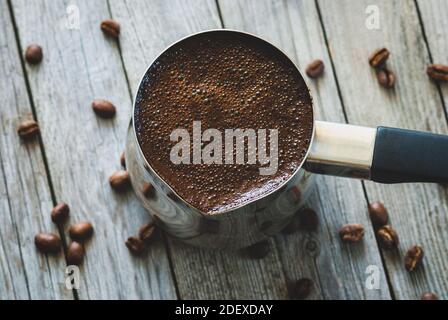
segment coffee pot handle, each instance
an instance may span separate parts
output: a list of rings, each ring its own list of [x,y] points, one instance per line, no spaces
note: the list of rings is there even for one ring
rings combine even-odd
[[[350,125],[316,121],[315,135],[305,165],[305,169],[312,172],[339,176],[361,178],[383,183],[425,182],[448,183],[448,136],[439,134],[387,127],[370,128]]]

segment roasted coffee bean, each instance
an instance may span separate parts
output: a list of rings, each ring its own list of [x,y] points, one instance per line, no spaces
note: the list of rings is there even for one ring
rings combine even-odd
[[[81,265],[83,261],[85,253],[84,247],[79,243],[75,241],[73,241],[69,246],[67,249],[67,261],[69,265]]]
[[[120,33],[120,24],[116,21],[111,19],[107,19],[107,20],[102,21],[101,26],[100,24],[101,29],[105,35],[109,36],[113,38],[118,38]]]
[[[381,227],[387,224],[388,220],[388,213],[383,203],[377,201],[370,204],[369,203],[368,209],[370,217],[371,220],[374,227],[377,228]]]
[[[130,177],[128,171],[122,170],[114,172],[110,177],[109,180],[110,185],[114,190],[121,191],[126,190],[130,185]]]
[[[407,271],[411,272],[415,270],[422,262],[422,261],[424,254],[422,247],[415,245],[408,249],[405,256],[404,260],[404,264]]]
[[[35,244],[39,251],[43,252],[44,253],[58,253],[61,249],[61,240],[59,236],[55,234],[47,233],[40,233],[35,236]]]
[[[270,247],[268,239],[263,241],[259,242],[252,245],[246,248],[249,257],[256,259],[261,259],[265,257],[270,251]]]
[[[122,167],[125,168],[126,168],[125,152],[122,152],[120,156],[120,162]]]
[[[438,296],[434,293],[430,292],[426,292],[421,295],[421,300],[439,300]]]
[[[92,103],[92,107],[95,113],[99,116],[106,119],[114,117],[116,113],[116,109],[114,105],[110,102],[106,100],[102,99],[95,99]]]
[[[143,241],[136,237],[129,237],[125,243],[128,248],[132,254],[136,255],[140,255],[144,252],[145,248],[145,246]]]
[[[148,242],[152,239],[155,234],[155,230],[156,230],[154,223],[151,222],[143,226],[139,229],[139,239],[143,241],[144,242]]]
[[[382,248],[387,249],[393,249],[397,247],[399,242],[399,238],[398,235],[394,229],[389,225],[386,225],[377,230],[377,236],[380,244]]]
[[[292,288],[291,292],[290,293],[290,298],[296,300],[303,300],[307,298],[310,294],[312,290],[313,286],[313,281],[310,279],[306,278],[302,278],[297,281]]]
[[[78,242],[82,242],[90,238],[93,234],[94,229],[91,223],[86,221],[82,221],[84,222],[79,222],[73,225],[69,228],[69,232],[71,239]]]
[[[43,58],[43,52],[41,46],[40,46],[36,44],[31,44],[26,48],[25,55],[25,60],[30,64],[37,64],[41,62]]]
[[[321,76],[323,74],[325,66],[322,60],[317,59],[317,60],[312,61],[307,67],[306,70],[306,74],[311,78],[317,78]]]
[[[299,211],[298,214],[300,221],[300,225],[301,229],[302,229],[309,232],[313,232],[317,230],[319,223],[319,219],[317,213],[313,210],[309,208],[306,208]]]
[[[432,64],[427,67],[427,72],[428,76],[437,81],[448,81],[448,67],[447,65],[437,64]]]
[[[292,234],[300,230],[301,224],[300,218],[297,212],[292,218],[288,225],[282,230],[282,233],[287,234]]]
[[[26,120],[20,124],[17,131],[21,139],[26,140],[30,140],[34,138],[39,134],[40,130],[38,124],[33,120]]]
[[[381,48],[374,51],[369,58],[369,62],[372,67],[377,68],[382,67],[387,60],[389,58],[390,54],[389,50],[385,48]]]
[[[153,185],[149,183],[144,183],[142,192],[143,194],[146,198],[150,198],[154,196],[155,192],[155,189]]]
[[[68,205],[65,203],[60,203],[54,207],[51,212],[51,217],[52,221],[56,224],[61,224],[66,221],[69,215],[70,210]]]
[[[363,238],[364,234],[364,227],[360,224],[346,224],[340,228],[339,233],[341,240],[345,242],[357,242],[361,240]]]
[[[386,69],[379,69],[376,74],[379,84],[385,88],[392,88],[395,86],[396,78],[395,74],[390,70]]]

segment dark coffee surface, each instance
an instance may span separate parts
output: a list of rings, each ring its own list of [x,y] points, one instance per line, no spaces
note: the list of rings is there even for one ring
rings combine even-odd
[[[180,42],[169,49],[153,64],[146,74],[138,92],[134,117],[138,141],[148,162],[161,178],[165,180],[180,197],[201,211],[212,214],[232,209],[273,191],[281,186],[298,169],[304,158],[312,136],[313,124],[313,114],[311,97],[305,83],[291,62],[275,48],[268,46],[261,40],[242,35],[225,32],[216,32],[196,35]],[[260,164],[173,164],[170,160],[170,152],[176,142],[170,141],[170,133],[177,128],[186,128],[192,137],[193,121],[201,121],[202,131],[212,127],[222,132],[226,129],[278,129],[278,169],[275,174],[263,176],[259,173]]]

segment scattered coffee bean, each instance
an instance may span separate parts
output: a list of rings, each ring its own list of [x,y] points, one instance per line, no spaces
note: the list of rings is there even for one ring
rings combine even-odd
[[[110,185],[114,190],[119,191],[123,191],[127,189],[130,185],[130,177],[128,171],[122,170],[114,172],[110,177],[109,180]]]
[[[39,134],[40,130],[38,124],[33,120],[26,120],[20,124],[17,131],[21,139],[28,141],[34,138]]]
[[[270,251],[269,241],[268,240],[264,240],[264,241],[259,242],[252,245],[246,248],[249,257],[256,259],[261,259],[265,257]]]
[[[288,225],[282,230],[282,233],[287,234],[292,234],[300,230],[301,224],[299,216],[297,212],[292,218]]]
[[[125,152],[122,152],[120,156],[120,162],[122,167],[125,168],[126,168]]]
[[[317,59],[317,60],[312,61],[307,67],[306,69],[306,73],[309,77],[314,79],[319,77],[323,74],[324,70],[324,64],[322,60]]]
[[[114,105],[110,102],[106,100],[102,99],[95,99],[92,103],[92,107],[95,113],[100,117],[108,119],[114,117],[116,113],[116,109]]]
[[[390,70],[384,68],[377,71],[377,73],[376,73],[379,84],[385,88],[392,88],[395,86],[396,78],[395,74]]]
[[[92,236],[94,230],[92,225],[90,222],[84,221],[83,222],[79,222],[73,225],[69,228],[69,232],[71,239],[78,242],[82,242],[88,239]]]
[[[406,253],[404,260],[404,264],[407,271],[411,272],[415,270],[422,262],[423,257],[424,253],[422,247],[421,247],[417,245],[410,247],[409,249]]]
[[[290,293],[290,298],[292,299],[299,300],[303,300],[307,298],[310,294],[312,290],[313,286],[313,283],[311,279],[306,278],[302,278],[297,281],[292,289]]]
[[[363,238],[364,234],[364,227],[360,224],[346,224],[340,228],[339,233],[341,240],[345,242],[357,242],[361,240]]]
[[[386,225],[378,229],[377,234],[380,246],[385,249],[393,249],[397,247],[399,242],[399,238],[398,235],[394,229],[389,225]]]
[[[129,237],[125,243],[128,248],[132,254],[136,255],[140,255],[144,252],[145,246],[143,241],[136,237]]]
[[[56,224],[61,224],[66,221],[69,215],[69,210],[70,212],[69,206],[65,203],[60,203],[54,207],[51,212],[51,217],[52,221]]]
[[[428,76],[434,80],[439,81],[444,81],[444,82],[448,81],[448,67],[447,65],[437,64],[432,64],[427,67],[427,72]]]
[[[37,64],[41,62],[43,58],[43,54],[42,49],[39,45],[35,44],[31,44],[26,48],[25,55],[25,60],[30,64]]]
[[[120,24],[116,21],[111,19],[107,19],[103,21],[102,20],[101,26],[100,24],[101,29],[105,35],[106,35],[113,38],[118,38],[120,33]]]
[[[427,293],[423,293],[421,297],[421,300],[439,300],[438,296],[434,293],[430,292],[425,292]]]
[[[143,226],[139,229],[139,239],[146,243],[150,241],[153,237],[155,235],[155,231],[156,229],[154,223],[151,222]]]
[[[155,192],[155,189],[153,185],[149,183],[144,183],[142,192],[143,194],[146,198],[150,198],[154,196]]]
[[[369,62],[371,66],[375,68],[379,68],[382,67],[387,60],[389,58],[390,54],[389,50],[385,48],[381,48],[374,51],[369,58]]]
[[[388,213],[383,203],[377,201],[370,204],[369,203],[368,209],[370,217],[371,220],[374,227],[377,228],[381,227],[387,224],[388,220]]]
[[[78,266],[82,264],[84,258],[85,252],[84,247],[79,243],[75,241],[73,241],[69,246],[67,250],[67,261],[69,265],[76,265]]]
[[[58,253],[61,249],[61,240],[59,236],[55,234],[47,233],[40,233],[35,236],[35,244],[39,251],[43,252],[44,253]]]
[[[300,210],[298,214],[300,221],[300,225],[301,229],[302,229],[309,232],[313,232],[317,230],[319,223],[319,219],[317,213],[313,210],[309,208],[305,208],[305,209]]]

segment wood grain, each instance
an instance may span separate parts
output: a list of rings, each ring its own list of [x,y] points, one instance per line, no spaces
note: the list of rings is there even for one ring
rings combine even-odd
[[[428,78],[425,72],[429,57],[414,1],[339,1],[319,0],[318,3],[321,10],[325,29],[328,36],[329,46],[348,119],[351,123],[372,126],[381,124],[430,131],[438,133],[448,133],[443,108],[437,88]],[[448,226],[448,193],[446,188],[435,184],[417,184],[383,185],[368,182],[366,186],[368,197],[371,201],[380,200],[384,202],[389,211],[392,226],[397,229],[400,236],[399,252],[391,253],[384,252],[385,263],[395,297],[399,299],[418,299],[423,292],[430,291],[436,292],[441,298],[448,299],[448,263],[446,245],[448,238],[446,231]],[[392,53],[387,65],[397,74],[398,81],[395,90],[387,91],[378,85],[374,72],[368,64],[368,56],[375,48],[386,46]],[[407,248],[415,244],[421,244],[425,250],[424,267],[411,274],[407,273],[403,266],[403,256]],[[375,5],[379,8],[380,30],[370,30],[365,27],[366,14],[365,10],[368,5]]]
[[[50,221],[50,211],[53,206],[42,155],[38,139],[29,143],[22,143],[17,133],[17,127],[21,121],[33,118],[18,50],[8,6],[6,0],[0,0],[0,98],[2,105],[0,109],[0,300],[15,299],[73,299],[72,291],[65,288],[65,260],[62,252],[55,256],[46,256],[37,252],[34,243],[34,235],[39,232],[51,232],[58,233],[57,229]]]
[[[181,299],[248,299],[287,298],[287,289],[280,261],[275,247],[271,244],[272,250],[271,254],[263,260],[251,260],[234,252],[225,252],[194,248],[174,241],[170,241],[171,257]],[[113,17],[123,24],[121,46],[124,62],[133,93],[136,91],[141,77],[154,58],[168,45],[186,35],[202,30],[221,27],[217,8],[214,1],[152,1],[150,5],[145,1],[131,1],[122,0],[110,2]]]
[[[165,247],[159,240],[143,258],[133,258],[124,244],[126,237],[136,234],[138,227],[148,221],[148,217],[132,193],[119,194],[112,191],[108,183],[109,174],[120,168],[119,156],[124,147],[125,136],[131,110],[131,100],[117,44],[114,40],[105,37],[99,27],[101,20],[111,17],[106,1],[96,1],[52,2],[40,0],[27,1],[19,0],[13,2],[13,11],[17,22],[18,34],[22,48],[33,41],[41,44],[44,51],[44,60],[38,68],[27,68],[33,98],[42,131],[42,136],[57,201],[66,201],[71,207],[71,223],[83,220],[91,221],[95,229],[94,237],[86,246],[87,255],[81,270],[81,285],[78,293],[81,299],[174,299],[176,295]],[[117,106],[117,114],[114,120],[98,119],[90,107],[94,98],[105,98]],[[65,22],[69,3],[79,10],[79,28],[70,29]]]
[[[355,180],[316,176],[317,190],[312,195],[308,205],[318,212],[320,219],[320,227],[317,233],[302,233],[286,236],[278,236],[276,240],[288,282],[291,283],[303,277],[314,279],[316,289],[310,298],[315,299],[390,299],[385,273],[382,267],[381,259],[372,230],[367,227],[364,242],[353,246],[341,244],[336,230],[343,224],[357,222],[370,227],[366,211],[366,204],[361,183]],[[317,58],[324,60],[326,68],[324,76],[316,81],[307,79],[313,95],[318,119],[345,123],[343,111],[338,94],[331,64],[314,1],[265,1],[245,0],[243,1],[219,1],[225,27],[251,32],[270,41],[286,52],[301,70],[305,70],[308,63]],[[380,283],[380,290],[370,290],[366,288],[365,283],[367,276],[366,269],[370,264],[378,267]]]

